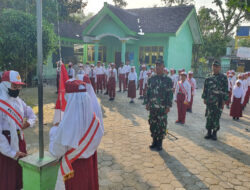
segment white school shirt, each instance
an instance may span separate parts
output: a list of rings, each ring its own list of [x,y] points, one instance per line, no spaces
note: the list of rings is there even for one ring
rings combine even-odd
[[[7,101],[14,109],[16,109],[23,118],[27,118],[27,122],[31,125],[28,127],[33,127],[36,121],[36,116],[33,111],[31,107],[27,106],[25,102],[18,97],[16,98],[9,97]],[[9,127],[9,122],[8,122],[6,114],[1,111],[0,112],[0,152],[4,155],[9,157],[14,158],[16,154],[16,151],[12,149],[7,139],[6,138],[2,133],[3,130],[10,130]],[[18,129],[20,130],[19,126],[16,123],[16,127],[17,131]]]
[[[193,77],[189,80],[188,81],[190,84],[192,88],[192,94],[194,97],[196,90],[197,86],[196,81]]]
[[[119,67],[118,72],[119,76],[121,74],[126,74],[127,71],[125,67],[123,66],[124,67]]]
[[[124,66],[126,70],[126,73],[130,73],[131,71],[131,66],[130,65],[126,65]]]
[[[134,70],[134,72],[130,72],[128,76],[128,84],[129,82],[130,81],[135,81],[136,86],[137,84],[137,74]]]
[[[95,82],[97,82],[96,72],[95,69],[91,69],[89,73],[89,78],[95,78]]]
[[[187,96],[186,98],[189,103],[191,100],[191,87],[190,83],[186,80],[185,79],[184,84],[182,81],[178,81],[177,85],[176,86],[174,98],[175,102],[177,99],[177,94],[182,91],[180,90],[182,83],[183,85],[183,86],[186,92],[185,96]]]
[[[75,76],[75,72],[74,67],[73,69],[72,67],[68,69],[68,76],[72,76],[73,79]]]
[[[84,70],[85,74],[89,75],[89,73],[91,69],[89,65],[85,65]]]
[[[232,82],[232,86],[233,88],[235,84],[237,79],[235,75],[233,77],[232,75],[231,84]]]
[[[116,77],[115,78],[115,81],[117,81],[117,70],[114,68],[115,69],[111,69],[109,70],[108,79],[111,77]],[[113,75],[111,76],[111,71],[113,70]]]
[[[171,78],[173,83],[173,87],[175,90],[176,86],[176,85],[178,81],[178,75],[174,74],[172,76],[171,74]]]
[[[239,87],[235,85],[233,88],[232,92],[231,101],[232,103],[234,98],[234,97],[239,98],[241,98],[241,104],[243,104],[244,100],[244,91],[241,86],[242,86],[242,85]]]
[[[97,67],[95,68],[96,72],[96,75],[100,75],[105,74],[105,72],[103,68],[104,67],[99,66],[101,67]]]

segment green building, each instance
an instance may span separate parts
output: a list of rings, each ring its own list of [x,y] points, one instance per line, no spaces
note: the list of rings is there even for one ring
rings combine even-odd
[[[167,68],[172,68],[179,69],[184,68],[187,70],[191,70],[192,52],[192,48],[194,44],[202,44],[202,39],[196,13],[194,6],[154,7],[156,8],[122,9],[106,3],[104,3],[104,7],[94,16],[80,26],[75,26],[69,27],[67,23],[60,28],[62,40],[62,53],[64,62],[67,63],[70,59],[65,57],[63,52],[67,52],[67,48],[71,49],[71,55],[77,58],[76,62],[85,62],[95,63],[99,60],[106,63],[115,62],[118,67],[121,62],[128,60],[138,68],[141,62],[152,66],[157,59],[163,59]],[[55,72],[51,64],[47,65],[49,73]],[[46,76],[50,75],[44,68]],[[51,63],[52,59],[48,60]]]

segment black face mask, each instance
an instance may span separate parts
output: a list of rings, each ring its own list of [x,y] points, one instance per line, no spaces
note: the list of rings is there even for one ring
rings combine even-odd
[[[18,89],[16,90],[8,89],[8,93],[10,97],[16,98],[19,94],[20,90]]]

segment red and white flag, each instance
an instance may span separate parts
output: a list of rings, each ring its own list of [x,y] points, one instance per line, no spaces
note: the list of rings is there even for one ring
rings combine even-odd
[[[65,94],[65,86],[66,82],[69,78],[67,72],[67,71],[63,63],[61,63],[60,68],[60,75],[59,84],[58,95],[56,103],[54,117],[53,124],[59,123],[62,119],[66,106],[67,103],[64,96]]]

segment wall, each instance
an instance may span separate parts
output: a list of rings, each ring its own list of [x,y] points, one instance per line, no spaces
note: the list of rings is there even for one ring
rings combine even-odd
[[[185,24],[183,28],[181,30],[177,35],[176,37],[170,37],[168,47],[169,47],[168,54],[167,63],[168,61],[168,68],[180,69],[184,68],[187,72],[188,71],[191,69],[192,55],[192,49],[193,41],[191,32],[188,24]]]

